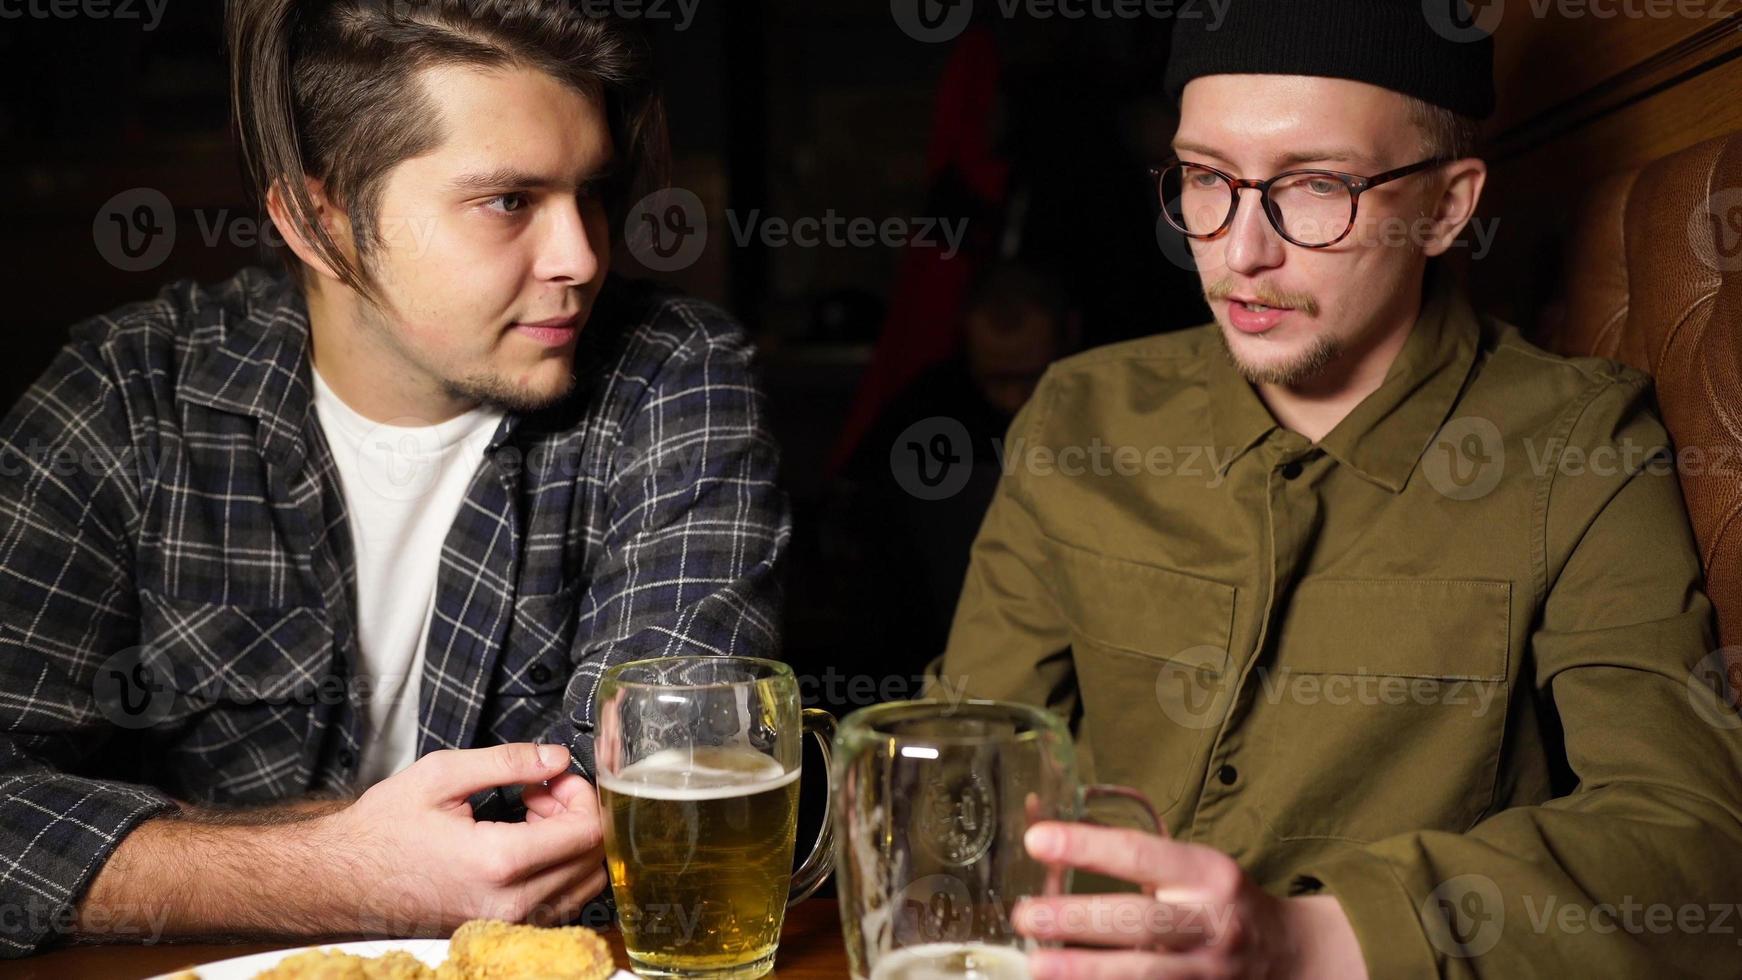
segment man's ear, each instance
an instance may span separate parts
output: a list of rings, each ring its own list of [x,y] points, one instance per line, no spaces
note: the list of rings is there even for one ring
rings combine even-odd
[[[1424,245],[1425,254],[1430,257],[1438,256],[1448,251],[1476,212],[1487,175],[1486,162],[1478,158],[1462,158],[1445,165],[1445,181],[1430,218],[1432,231]]]
[[[314,245],[312,230],[299,223],[294,217],[284,185],[280,180],[269,188],[266,201],[268,213],[286,244],[303,263],[323,277],[337,282],[340,278],[332,265]],[[327,195],[325,181],[312,177],[305,177],[306,185],[314,218],[349,261],[355,264],[355,251],[351,238],[348,217]]]

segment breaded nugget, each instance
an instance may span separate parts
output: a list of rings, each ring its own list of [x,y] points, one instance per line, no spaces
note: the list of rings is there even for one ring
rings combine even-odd
[[[435,980],[436,972],[414,956],[404,951],[390,951],[379,957],[363,957],[331,950],[310,950],[288,957],[272,968],[256,975],[255,980]]]
[[[605,980],[615,971],[609,944],[598,933],[584,927],[542,928],[489,920],[473,920],[462,925],[452,936],[445,970],[452,968],[454,976],[468,980],[518,980],[535,977],[545,980]]]

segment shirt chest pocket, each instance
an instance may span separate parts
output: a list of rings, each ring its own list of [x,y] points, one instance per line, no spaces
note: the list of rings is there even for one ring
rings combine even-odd
[[[1077,685],[1097,779],[1138,787],[1160,811],[1175,806],[1189,780],[1203,768],[1203,756],[1227,712],[1230,669],[1229,647],[1236,597],[1235,587],[1156,566],[1107,556],[1054,542],[1051,548],[1063,611],[1069,621]]]
[[[1264,753],[1242,768],[1252,776],[1247,791],[1274,832],[1284,840],[1323,838],[1370,841],[1413,830],[1465,831],[1480,819],[1492,800],[1504,727],[1508,686],[1510,584],[1495,581],[1306,579],[1297,588],[1279,627],[1276,659],[1256,673],[1253,741]]]
[[[576,626],[578,585],[572,583],[555,593],[517,597],[515,602],[510,637],[499,664],[496,690],[499,696],[510,698],[557,699],[565,689],[573,672],[571,650]]]
[[[309,606],[270,607],[198,602],[141,591],[141,648],[146,651],[146,665],[160,673],[163,685],[180,695],[177,704],[190,710],[219,704],[240,705],[297,703],[304,706],[337,686],[342,701],[342,681],[333,674],[334,635],[320,608]]]
[[[344,703],[351,694],[346,679],[335,672],[334,635],[320,608],[311,606],[266,607],[192,601],[141,591],[141,646],[100,674],[99,683],[115,684],[111,722],[153,743],[145,750],[164,787],[180,796],[204,802],[236,803],[277,799],[307,790],[319,729],[315,717]]]

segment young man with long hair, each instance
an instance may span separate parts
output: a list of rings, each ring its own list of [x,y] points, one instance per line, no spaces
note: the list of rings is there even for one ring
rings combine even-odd
[[[155,299],[86,321],[0,429],[0,793],[0,900],[20,912],[0,921],[0,954],[23,955],[67,934],[112,935],[119,915],[145,913],[165,936],[261,934],[312,936],[447,928],[471,917],[564,920],[605,884],[592,775],[593,689],[607,664],[669,653],[772,655],[777,649],[777,572],[790,528],[745,333],[717,308],[606,273],[626,205],[661,179],[666,157],[662,109],[643,48],[617,25],[561,0],[233,0],[226,11],[235,123],[249,182],[287,243],[285,275],[250,269],[219,285],[172,284]]]

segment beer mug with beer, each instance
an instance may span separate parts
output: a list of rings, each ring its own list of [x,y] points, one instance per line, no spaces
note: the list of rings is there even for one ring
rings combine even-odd
[[[811,895],[829,875],[833,859],[832,828],[826,814],[821,834],[803,867],[793,872],[803,733],[810,732],[822,743],[825,765],[835,721],[826,711],[801,708],[795,674],[781,662],[748,658],[699,656],[652,659],[623,664],[606,671],[598,690],[597,773],[609,873],[627,951],[638,975],[658,977],[754,978],[771,970],[786,908]]]
[[[957,704],[941,701],[892,702],[856,711],[843,720],[832,763],[833,809],[838,843],[836,883],[853,980],[1028,980],[1026,953],[1034,944],[1014,931],[1010,917],[1018,898],[1068,892],[1070,869],[1044,865],[1029,856],[1022,841],[1029,826],[1041,820],[1081,820],[1091,800],[1114,797],[1133,804],[1146,829],[1160,833],[1160,822],[1144,796],[1126,787],[1079,784],[1072,740],[1062,720],[1044,709],[1013,703],[969,700]]]

